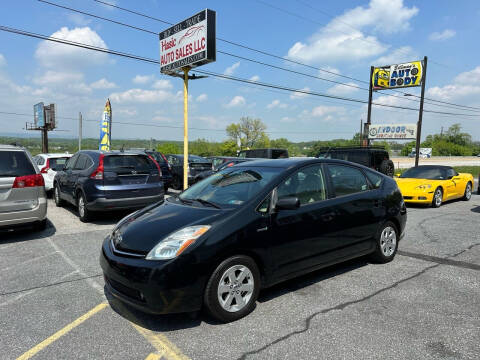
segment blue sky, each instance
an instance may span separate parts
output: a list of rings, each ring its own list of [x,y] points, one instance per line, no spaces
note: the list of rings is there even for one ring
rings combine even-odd
[[[383,65],[429,57],[426,97],[480,108],[480,67],[478,37],[480,30],[480,3],[476,1],[403,1],[399,0],[333,1],[294,0],[290,1],[248,0],[239,2],[223,1],[196,1],[170,2],[151,0],[105,0],[111,3],[175,23],[205,8],[217,11],[217,36],[229,40],[336,73],[367,81],[370,65]],[[183,130],[175,127],[183,124],[182,84],[180,79],[161,75],[157,66],[7,33],[0,31],[0,111],[32,114],[32,118],[0,114],[0,134],[20,133],[26,121],[33,121],[33,104],[38,102],[55,103],[60,117],[77,117],[80,111],[86,119],[99,121],[84,122],[84,136],[98,137],[101,114],[107,97],[113,102],[113,138],[146,138],[183,140]],[[190,130],[190,138],[226,139],[225,126],[243,116],[257,117],[266,123],[270,138],[286,137],[293,141],[341,138],[350,138],[359,128],[361,118],[366,119],[366,105],[310,96],[272,91],[227,80],[209,78],[190,82],[190,127],[206,130]],[[2,2],[1,25],[159,59],[159,37],[58,8],[33,0]],[[217,62],[206,65],[201,69],[296,88],[366,100],[369,92],[272,69],[217,53]],[[167,25],[105,6],[90,0],[51,0],[57,3],[157,32],[164,30]],[[364,84],[262,55],[217,41],[217,49],[313,75],[364,87]],[[443,116],[425,113],[423,135],[437,132],[458,121],[476,140],[480,140],[480,117]],[[417,122],[418,112],[373,107],[372,123],[412,123]],[[418,107],[411,97],[397,98],[374,94],[375,101],[393,105]],[[59,118],[59,129],[69,130],[62,135],[77,137],[76,121]],[[426,104],[425,109],[461,113],[471,112]],[[168,126],[164,128],[116,124],[115,121]],[[411,94],[419,94],[419,88],[407,89]]]

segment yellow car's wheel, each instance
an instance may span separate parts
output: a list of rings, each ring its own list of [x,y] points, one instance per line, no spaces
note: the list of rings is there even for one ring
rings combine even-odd
[[[432,202],[432,207],[433,207],[437,208],[441,206],[443,201],[443,192],[441,188],[439,187],[435,190],[434,195]]]
[[[468,182],[465,189],[463,200],[468,201],[469,201],[472,195],[472,186],[471,182]]]

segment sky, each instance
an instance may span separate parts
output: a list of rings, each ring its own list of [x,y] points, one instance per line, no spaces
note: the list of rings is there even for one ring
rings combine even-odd
[[[354,86],[369,87],[355,80],[368,81],[370,67],[418,60],[428,55],[426,98],[480,108],[480,48],[477,43],[480,30],[480,1],[470,0],[453,2],[449,0],[411,1],[404,0],[334,1],[294,0],[196,1],[170,2],[155,0],[104,0],[175,24],[207,7],[217,12],[217,37],[280,56],[273,58],[217,40],[217,50],[353,86],[347,86],[271,68],[219,53],[215,62],[203,66],[199,69],[282,86],[367,101],[369,92]],[[56,104],[59,136],[78,137],[78,113],[83,113],[83,137],[98,137],[101,117],[106,98],[110,98],[113,114],[112,138],[153,138],[159,140],[183,140],[183,84],[181,79],[160,74],[160,66],[0,31],[0,135],[25,132],[25,122],[33,122],[33,104],[40,102]],[[351,138],[366,118],[367,108],[365,104],[258,87],[254,85],[210,77],[189,82],[189,134],[191,139],[203,138],[212,141],[222,141],[227,138],[225,127],[245,116],[259,118],[266,124],[269,137],[301,141]],[[152,58],[159,59],[159,40],[157,35],[121,26],[34,0],[3,1],[0,16],[0,25]],[[457,108],[435,106],[427,101],[424,109],[478,116],[447,115],[424,113],[422,138],[458,122],[476,140],[480,140],[480,113]],[[51,0],[51,2],[159,33],[170,26],[107,6],[92,0]],[[373,106],[372,124],[416,123],[419,112]],[[374,102],[390,105],[418,108],[416,98],[389,91],[374,95]],[[419,96],[419,87],[401,90]],[[284,59],[296,61],[311,67],[292,64]],[[4,112],[32,115],[12,115]],[[335,74],[352,77],[355,81]]]

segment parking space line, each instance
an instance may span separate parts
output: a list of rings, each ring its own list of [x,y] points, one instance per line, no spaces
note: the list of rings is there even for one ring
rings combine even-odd
[[[161,333],[156,333],[152,331],[142,327],[132,322],[129,322],[158,352],[170,360],[189,360],[189,358],[180,351],[173,343],[168,340],[166,336]]]
[[[156,353],[151,353],[144,359],[147,360],[159,360],[161,359],[161,355],[155,354]]]
[[[43,341],[32,348],[16,359],[19,360],[25,360],[29,359],[36,354],[54,342],[91,317],[108,306],[107,302],[102,302],[86,313],[67,325],[63,328]]]
[[[4,272],[18,266],[27,264],[43,258],[53,255],[57,253],[57,251],[53,251],[53,252],[39,256],[25,260],[26,261],[16,263],[10,266],[0,269],[1,272]]]

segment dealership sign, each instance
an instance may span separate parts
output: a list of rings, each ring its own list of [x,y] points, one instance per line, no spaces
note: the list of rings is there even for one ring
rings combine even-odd
[[[371,139],[416,139],[416,124],[392,124],[388,125],[369,125],[368,138]]]
[[[405,87],[420,86],[422,82],[423,72],[423,61],[415,61],[413,62],[377,67],[374,68],[372,79],[371,78],[372,84],[374,90],[383,89],[400,88]]]
[[[183,21],[163,31],[159,34],[160,44],[160,71],[166,74],[170,74],[184,67],[196,67],[216,60],[216,15],[215,11],[206,9]]]

